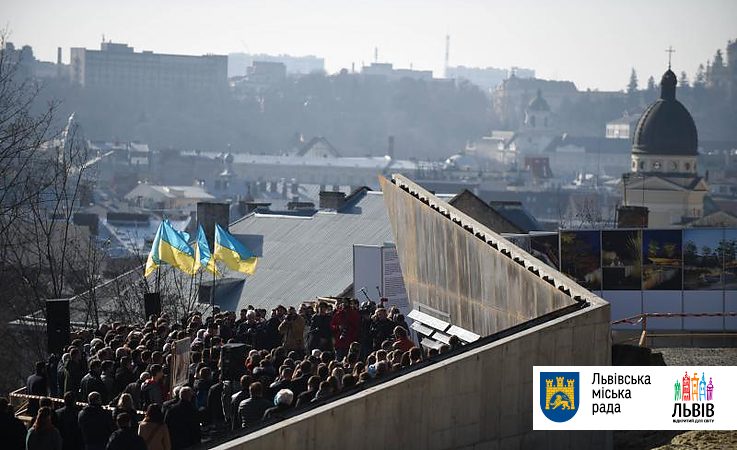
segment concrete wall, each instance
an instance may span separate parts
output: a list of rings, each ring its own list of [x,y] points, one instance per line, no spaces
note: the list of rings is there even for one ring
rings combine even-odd
[[[574,303],[573,294],[585,299],[594,295],[577,285],[570,279],[541,262],[477,221],[403,177],[395,174],[396,184],[381,178],[382,188],[400,259],[406,289],[412,306],[425,305],[449,315],[445,320],[483,336],[491,334]],[[544,280],[543,275],[554,281],[554,286]],[[570,295],[558,290],[559,285],[569,291]]]
[[[585,300],[588,305],[558,318],[470,350],[224,444],[220,449],[366,449],[389,448],[422,449],[529,449],[612,448],[612,432],[538,432],[532,430],[532,412],[539,404],[539,399],[533,399],[533,365],[609,365],[611,361],[610,310],[609,304],[515,246],[487,228],[402,177],[395,176],[396,184],[382,180],[384,195],[395,236],[405,282],[411,302],[424,304],[448,313],[452,323],[486,336],[545,314]]]
[[[612,448],[612,434],[608,432],[554,432],[532,431],[532,410],[540,404],[533,400],[532,365],[610,365],[609,306],[603,301],[590,307],[443,361],[229,442],[219,449],[307,449],[311,450],[400,448],[407,449],[601,449]]]

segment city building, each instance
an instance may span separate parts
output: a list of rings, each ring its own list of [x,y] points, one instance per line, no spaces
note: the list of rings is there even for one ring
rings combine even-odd
[[[198,202],[215,200],[214,196],[206,192],[202,186],[165,186],[142,183],[137,186],[124,197],[132,206],[155,210],[179,210],[187,208],[192,209]]]
[[[262,62],[279,63],[284,64],[287,74],[294,75],[303,75],[315,72],[324,72],[324,59],[312,55],[302,56],[278,55],[235,53],[231,53],[227,55],[228,61],[228,77],[237,77],[247,75],[249,67],[253,66],[254,62],[258,61]]]
[[[446,68],[446,78],[461,79],[466,80],[480,87],[489,93],[495,89],[506,79],[513,75],[520,78],[535,78],[535,70],[514,67],[510,69],[505,69],[490,67],[483,68],[460,66]]]
[[[90,50],[83,48],[71,48],[71,80],[84,87],[91,88],[138,90],[208,91],[227,88],[227,57],[216,55],[195,56],[162,54],[154,53],[150,51],[134,52],[134,48],[122,43],[102,42],[99,50]]]
[[[395,69],[391,63],[379,63],[375,62],[367,66],[363,66],[361,73],[362,75],[372,77],[379,77],[393,81],[397,81],[406,78],[429,81],[433,79],[433,72],[429,70],[399,69]]]
[[[631,114],[627,111],[625,111],[622,117],[608,122],[606,123],[605,136],[608,139],[624,139],[628,140],[631,139],[635,127],[641,115],[642,114]]]
[[[676,98],[677,76],[669,68],[662,77],[660,98],[646,108],[637,124],[633,139],[631,162],[631,172],[623,175],[623,206],[639,206],[648,208],[648,227],[670,227],[702,217],[704,213],[704,198],[709,192],[707,181],[697,173],[698,141],[697,129],[691,114]]]

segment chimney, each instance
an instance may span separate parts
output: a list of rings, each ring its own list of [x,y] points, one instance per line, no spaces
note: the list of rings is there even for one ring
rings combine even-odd
[[[320,209],[325,210],[340,210],[344,206],[346,199],[346,194],[342,192],[330,191],[321,191],[319,194],[319,205]]]
[[[229,204],[225,203],[205,202],[197,202],[197,221],[199,225],[202,225],[210,248],[214,248],[214,239],[215,225],[217,224],[227,231],[229,227]]]
[[[388,143],[387,156],[388,156],[392,159],[394,159],[394,143],[395,139],[393,135],[392,135],[388,137]]]
[[[620,206],[617,211],[617,228],[648,228],[648,213],[649,211],[647,207],[639,206]]]
[[[314,211],[315,207],[314,203],[310,202],[299,202],[296,197],[295,200],[287,204],[287,209],[290,211]]]
[[[271,203],[269,202],[244,201],[244,211],[245,211],[244,215],[250,214],[252,212],[262,212],[269,211]]]
[[[58,47],[57,50],[57,65],[61,66],[62,62],[62,47]]]

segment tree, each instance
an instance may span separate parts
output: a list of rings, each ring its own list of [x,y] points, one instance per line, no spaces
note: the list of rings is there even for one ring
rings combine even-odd
[[[6,47],[6,33],[0,30],[0,235],[7,235],[8,228],[19,216],[21,206],[27,203],[39,192],[47,187],[42,183],[50,179],[41,180],[35,177],[41,144],[48,138],[52,120],[57,104],[51,103],[45,111],[38,115],[32,113],[31,108],[39,93],[40,87],[35,81],[23,76],[20,53],[16,54]]]
[[[681,71],[679,79],[679,84],[681,88],[688,88],[690,84],[688,79],[687,74],[685,71]]]
[[[655,91],[656,87],[655,80],[653,76],[652,75],[648,78],[647,83],[647,90],[650,91]]]
[[[694,87],[702,87],[706,84],[706,79],[705,68],[703,64],[699,64],[696,75],[693,83]]]
[[[50,102],[38,113],[33,113],[39,102],[40,84],[27,76],[21,64],[22,52],[15,52],[5,44],[5,34],[0,32],[0,249],[3,255],[0,261],[0,282],[4,290],[3,306],[0,310],[0,336],[7,351],[1,352],[0,391],[18,382],[18,375],[27,375],[24,363],[45,357],[46,339],[45,329],[34,320],[26,320],[27,315],[39,313],[42,319],[46,299],[69,297],[75,292],[71,274],[85,269],[80,263],[88,253],[87,247],[95,244],[86,229],[73,225],[73,216],[82,184],[86,182],[87,148],[74,121],[69,122],[63,133],[53,132],[57,102]],[[21,332],[12,331],[7,324],[17,320],[23,327]]]
[[[630,77],[629,82],[627,86],[627,93],[629,94],[633,94],[637,92],[638,88],[638,78],[636,72],[634,68],[632,68]]]

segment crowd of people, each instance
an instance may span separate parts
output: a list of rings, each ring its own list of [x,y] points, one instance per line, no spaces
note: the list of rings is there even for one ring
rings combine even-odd
[[[62,356],[51,355],[48,361],[39,362],[27,380],[26,393],[35,396],[29,400],[27,414],[33,418],[30,429],[16,419],[6,399],[0,399],[0,441],[9,443],[8,449],[49,450],[141,449],[154,450],[184,449],[199,444],[204,433],[253,427],[265,420],[281,420],[295,409],[328,399],[354,387],[382,378],[459,345],[458,339],[453,336],[449,345],[425,353],[413,342],[407,322],[396,307],[388,308],[370,301],[359,304],[354,298],[330,303],[303,304],[300,308],[277,306],[267,318],[266,311],[248,307],[238,313],[221,311],[216,307],[208,318],[194,312],[179,322],[172,322],[166,314],[151,316],[145,326],[137,327],[119,323],[103,324],[98,329],[79,331]],[[191,338],[187,383],[173,386],[172,345],[183,338]],[[244,359],[225,370],[221,358],[223,344],[243,343],[248,351]],[[51,397],[63,398],[63,406],[56,409]]]

